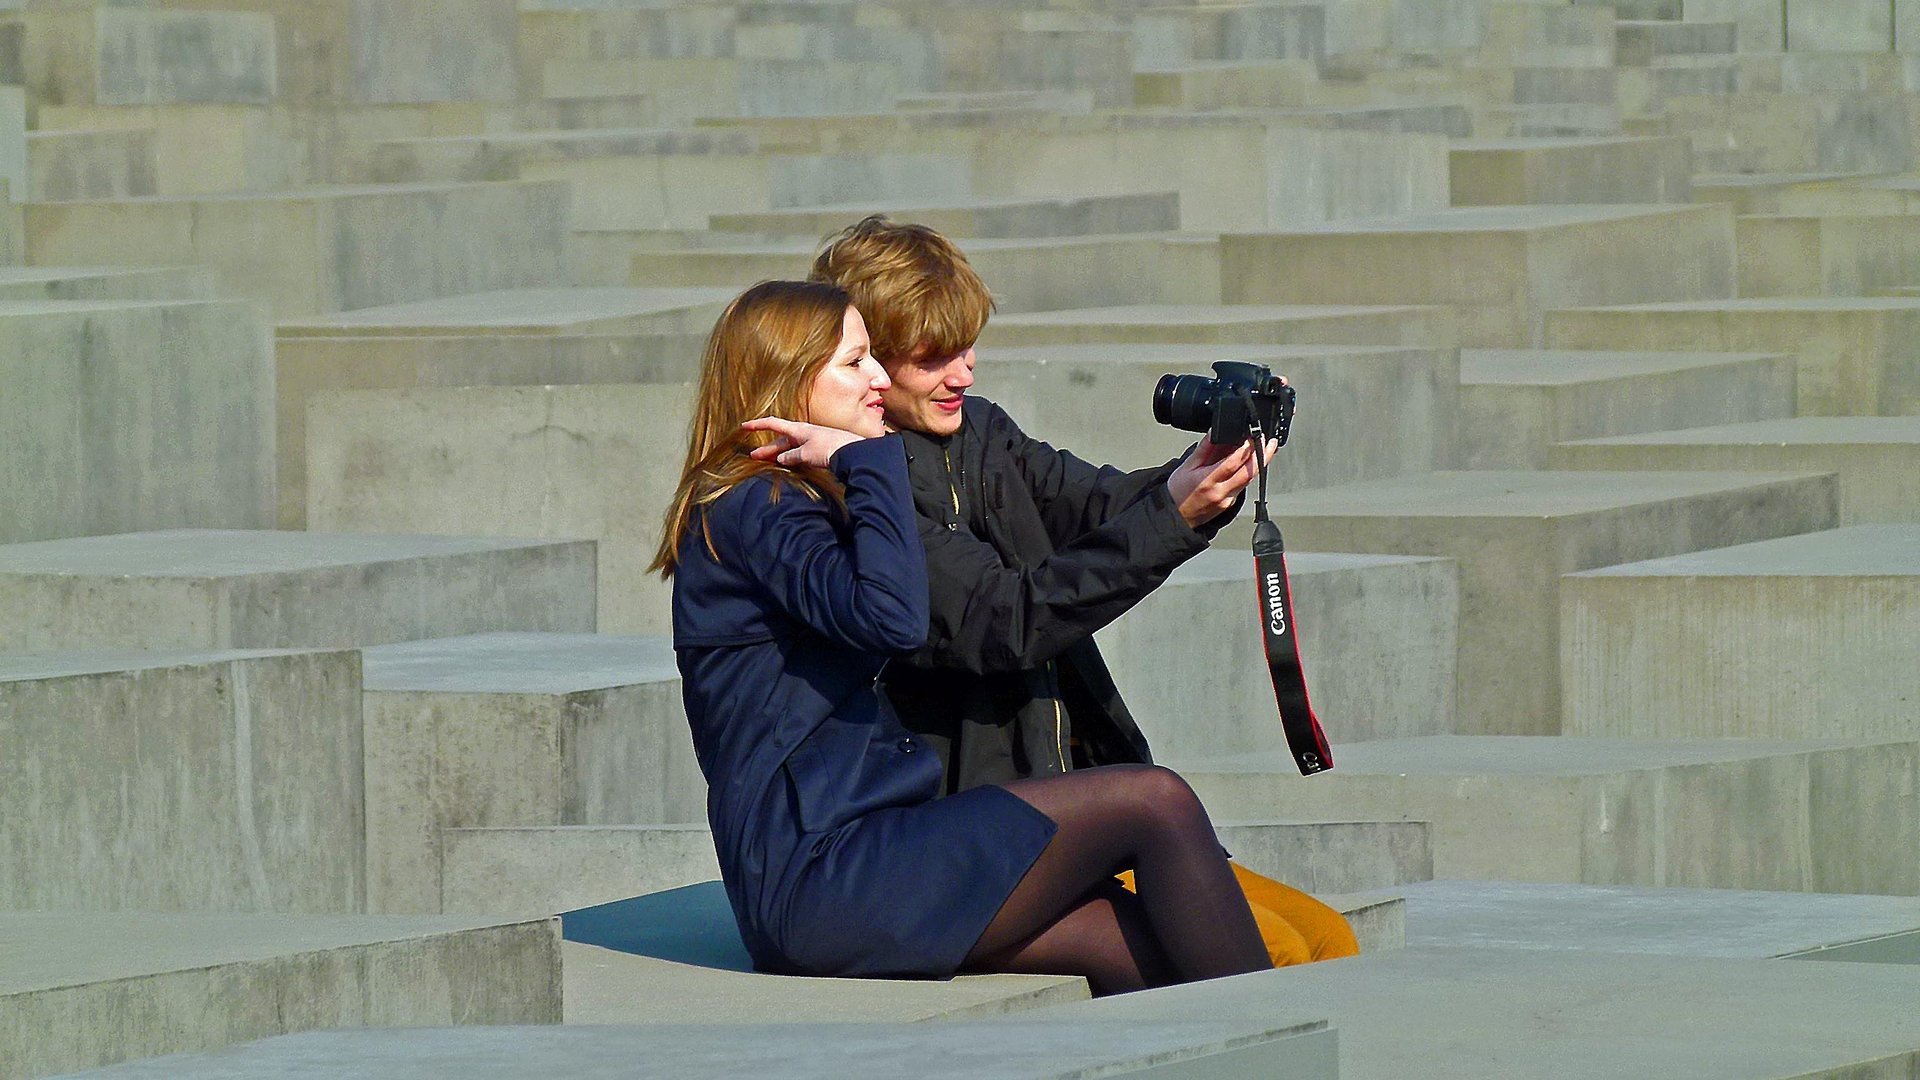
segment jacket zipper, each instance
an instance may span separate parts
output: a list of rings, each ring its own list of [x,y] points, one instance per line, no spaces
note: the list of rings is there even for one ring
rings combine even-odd
[[[950,448],[942,447],[943,460],[948,474],[951,499],[953,512],[957,518],[960,512],[960,501],[958,496],[956,479],[950,455]],[[958,527],[955,525],[949,524],[950,531]]]

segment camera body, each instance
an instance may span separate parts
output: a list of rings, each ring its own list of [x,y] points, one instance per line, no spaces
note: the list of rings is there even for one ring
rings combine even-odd
[[[1216,376],[1165,374],[1159,381],[1153,394],[1152,409],[1155,421],[1186,431],[1205,432],[1215,445],[1237,445],[1247,440],[1256,424],[1266,436],[1285,446],[1294,412],[1295,391],[1263,365],[1222,360],[1211,365]]]

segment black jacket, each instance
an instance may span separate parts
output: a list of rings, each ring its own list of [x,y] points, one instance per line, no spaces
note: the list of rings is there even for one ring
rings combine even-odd
[[[880,679],[903,723],[941,752],[949,791],[1091,765],[1151,761],[1149,747],[1119,695],[1092,636],[1165,581],[1178,565],[1203,550],[1231,511],[1196,532],[1180,516],[1165,483],[1178,461],[1133,472],[1094,466],[1026,435],[998,405],[968,396],[959,433],[945,439],[903,432],[920,535],[926,549],[931,595],[929,640],[923,650],[891,661]]]

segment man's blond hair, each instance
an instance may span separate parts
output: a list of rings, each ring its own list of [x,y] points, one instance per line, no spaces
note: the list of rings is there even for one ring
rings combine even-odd
[[[848,293],[865,320],[875,356],[884,362],[921,356],[951,357],[973,346],[995,306],[991,294],[959,249],[937,231],[923,225],[892,222],[883,215],[872,215],[851,226],[829,240],[813,264],[810,280],[836,285]]]

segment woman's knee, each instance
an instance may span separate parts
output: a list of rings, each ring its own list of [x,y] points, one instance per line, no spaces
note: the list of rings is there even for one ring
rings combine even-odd
[[[1153,765],[1126,766],[1132,773],[1126,783],[1127,795],[1145,815],[1179,828],[1188,829],[1208,827],[1209,821],[1203,805],[1189,784],[1177,773],[1163,766]]]

